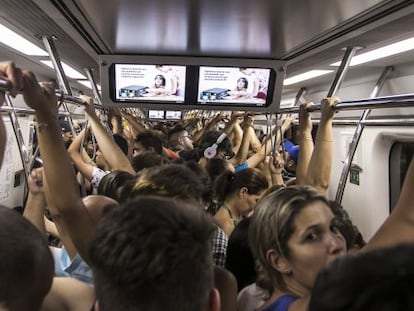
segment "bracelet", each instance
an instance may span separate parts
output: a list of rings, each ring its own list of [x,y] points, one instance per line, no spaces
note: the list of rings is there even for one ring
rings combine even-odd
[[[316,139],[317,141],[328,142],[333,142],[333,140],[320,139]]]

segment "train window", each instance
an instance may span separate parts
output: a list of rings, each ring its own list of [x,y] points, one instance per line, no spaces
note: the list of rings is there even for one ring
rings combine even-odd
[[[414,154],[414,142],[410,143],[402,142],[395,142],[391,149],[389,161],[390,175],[390,181],[389,185],[390,189],[390,213],[395,206],[398,200],[403,182],[411,160]]]

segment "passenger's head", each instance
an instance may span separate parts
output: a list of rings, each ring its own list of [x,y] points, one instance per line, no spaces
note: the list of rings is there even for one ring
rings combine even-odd
[[[400,245],[394,247],[346,256],[336,261],[319,274],[312,292],[312,295],[308,311],[401,311],[414,309],[414,297],[412,293],[414,286],[414,245]]]
[[[65,143],[72,140],[73,136],[71,127],[68,121],[64,120],[60,120],[59,123],[59,125],[61,129],[61,134],[63,139]]]
[[[238,91],[247,90],[248,86],[248,80],[246,78],[242,77],[240,77],[237,81],[237,89]]]
[[[132,188],[136,181],[136,177],[127,172],[123,171],[116,170],[109,173],[104,176],[101,180],[98,186],[97,191],[98,195],[103,195],[114,199],[119,202],[123,202],[128,196]]]
[[[126,139],[120,135],[118,134],[114,134],[113,137],[115,142],[124,154],[127,155],[128,153],[128,143]]]
[[[156,75],[154,79],[154,82],[155,88],[164,88],[166,85],[166,80],[164,76],[165,75]]]
[[[203,157],[206,149],[216,144],[218,145],[217,146],[215,158],[230,158],[234,155],[232,143],[228,137],[225,137],[223,141],[217,144],[218,137],[219,138],[220,137],[222,133],[218,131],[208,131],[201,137],[199,147],[200,157]]]
[[[88,213],[95,224],[97,224],[101,218],[105,208],[109,206],[113,206],[118,205],[118,202],[112,198],[102,195],[89,195],[82,198],[82,201],[88,211]]]
[[[172,199],[196,203],[202,205],[205,192],[205,187],[198,176],[190,169],[181,164],[169,164],[142,170],[138,176],[130,196],[132,198],[143,195],[154,195],[166,197]]]
[[[212,183],[213,182],[214,182],[218,176],[219,176],[226,171],[230,171],[234,172],[234,166],[229,162],[224,159],[218,158],[214,158],[207,162],[206,167],[205,167],[210,177]]]
[[[181,203],[177,204],[167,198],[141,197],[118,208],[110,209],[103,217],[98,225],[95,235],[90,244],[90,252],[95,284],[95,288],[100,311],[115,310],[138,310],[155,311],[167,309],[173,311],[210,310],[211,299],[217,297],[213,288],[213,264],[210,254],[210,238],[214,228],[211,221],[206,214],[194,207]]]
[[[138,172],[145,168],[148,168],[162,165],[164,162],[163,157],[159,154],[155,152],[145,152],[138,155],[134,156],[132,160],[131,159],[132,168],[133,166],[135,172]]]
[[[168,137],[168,146],[173,149],[178,150],[189,150],[193,149],[193,142],[189,134],[186,130],[186,129],[180,126],[177,126],[170,131]]]
[[[245,287],[255,282],[257,275],[255,269],[255,262],[251,251],[248,244],[248,234],[251,218],[252,217],[248,217],[239,222],[231,233],[229,237],[226,256],[226,261],[225,265],[226,269],[233,273],[237,280],[238,288],[239,291]]]
[[[228,200],[236,200],[236,207],[241,217],[247,216],[254,208],[263,193],[268,188],[268,183],[266,177],[258,169],[248,168],[237,172],[226,171],[219,176],[217,178],[214,185],[214,193],[217,200],[221,202]]]
[[[150,151],[158,153],[158,154],[162,155],[163,145],[163,143],[161,139],[156,135],[150,132],[145,132],[138,134],[134,140],[133,155],[135,156],[141,154],[141,153]]]
[[[284,145],[286,161],[285,162],[285,169],[293,173],[296,169],[297,164],[299,155],[299,146],[294,144],[292,141],[286,139],[283,144]]]
[[[329,205],[332,211],[338,220],[338,228],[342,235],[345,239],[348,250],[358,249],[362,248],[359,240],[362,236],[358,229],[352,222],[349,215],[343,207],[338,203],[334,201],[329,201]]]
[[[41,305],[52,284],[54,269],[53,259],[45,238],[29,221],[16,212],[0,205],[0,247],[1,251],[0,274],[0,309],[4,308],[9,311],[25,311],[40,310]]]
[[[318,273],[331,262],[338,257],[345,254],[346,250],[345,240],[339,232],[334,215],[328,205],[326,198],[320,195],[310,187],[298,186],[294,186],[276,190],[262,198],[256,207],[249,231],[249,243],[255,257],[266,275],[272,282],[273,286],[285,290],[293,285],[302,292],[310,292]]]

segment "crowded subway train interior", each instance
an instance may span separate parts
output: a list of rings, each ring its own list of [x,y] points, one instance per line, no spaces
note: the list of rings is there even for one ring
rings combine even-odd
[[[322,119],[322,98],[338,97],[333,121],[332,162],[326,196],[343,206],[367,241],[372,237],[396,205],[414,148],[414,86],[414,0],[259,0],[253,1],[229,0],[118,0],[110,1],[88,0],[0,0],[0,62],[13,61],[18,67],[32,71],[39,81],[54,81],[59,99],[60,118],[65,119],[74,137],[80,133],[75,128],[86,124],[85,105],[80,99],[81,94],[92,97],[102,122],[107,125],[109,110],[120,109],[152,127],[165,124],[186,124],[195,119],[208,121],[221,116],[227,121],[218,122],[217,129],[223,130],[231,116],[238,113],[249,113],[256,135],[268,135],[281,128],[281,120],[293,116],[292,129],[286,132],[292,142],[298,137],[298,115],[301,104],[312,102],[308,109],[313,122],[313,138]],[[0,174],[0,204],[23,210],[28,192],[27,180],[31,169],[42,161],[36,146],[34,113],[19,94],[16,98],[6,97],[5,104],[0,108],[7,132],[6,150]],[[220,136],[210,144],[215,151],[224,138]],[[2,91],[8,91],[3,78],[0,85]],[[273,141],[269,148],[277,148]]]

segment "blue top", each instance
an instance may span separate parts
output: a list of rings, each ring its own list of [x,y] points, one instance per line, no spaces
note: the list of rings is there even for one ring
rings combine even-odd
[[[77,253],[73,260],[71,260],[65,248],[64,247],[60,248],[53,248],[53,252],[55,265],[55,275],[62,277],[72,277],[77,279],[93,287],[93,278],[91,269]]]
[[[298,299],[299,298],[293,295],[285,294],[287,295],[283,295],[280,297],[274,302],[269,306],[266,308],[262,310],[264,311],[287,311],[290,306],[294,301]]]

